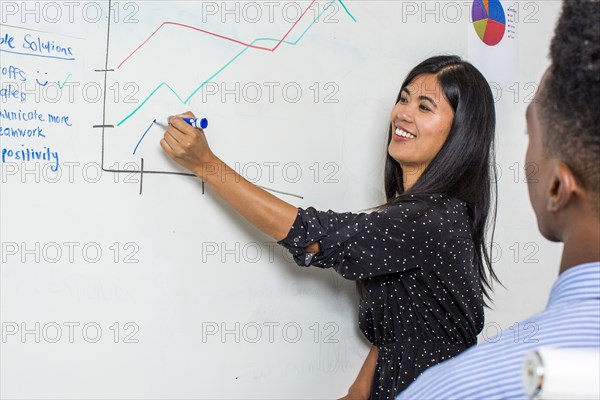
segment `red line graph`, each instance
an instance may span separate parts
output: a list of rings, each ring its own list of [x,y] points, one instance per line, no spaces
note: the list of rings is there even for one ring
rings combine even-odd
[[[164,26],[171,25],[193,30],[212,36],[239,44],[243,46],[260,50],[273,52],[280,46],[316,1],[317,0],[313,0],[307,8],[302,13],[297,20],[286,33],[277,43],[273,48],[254,45],[232,38],[198,28],[193,26],[171,21],[165,21],[145,40],[131,53],[118,65],[117,69],[119,69],[136,53],[152,39]]]

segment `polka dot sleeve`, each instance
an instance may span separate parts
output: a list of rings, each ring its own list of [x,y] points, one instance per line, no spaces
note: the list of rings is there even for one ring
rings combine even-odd
[[[416,221],[406,221],[406,210],[400,205],[391,214],[386,211],[369,213],[338,213],[331,211],[319,211],[311,207],[305,209],[299,208],[297,216],[286,238],[278,242],[289,250],[297,264],[301,266],[314,266],[324,268],[333,268],[346,279],[355,280],[381,275],[400,272],[419,267],[414,255],[410,253],[411,248],[410,243],[420,240],[419,236],[424,233],[423,229],[416,229],[412,226]],[[316,241],[320,242],[320,250],[317,254],[305,253],[304,248]]]

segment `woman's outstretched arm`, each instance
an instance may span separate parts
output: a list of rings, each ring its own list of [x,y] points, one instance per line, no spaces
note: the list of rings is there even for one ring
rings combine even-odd
[[[190,126],[179,117],[170,117],[169,126],[160,144],[169,157],[199,177],[216,193],[253,225],[266,234],[278,241],[286,237],[298,213],[297,208],[262,189],[248,181],[218,158],[210,149],[203,131]],[[183,117],[194,118],[193,113],[189,112],[181,115]]]

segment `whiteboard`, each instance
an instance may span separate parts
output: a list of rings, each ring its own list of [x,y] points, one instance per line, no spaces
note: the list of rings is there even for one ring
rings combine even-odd
[[[472,53],[476,37],[470,19],[470,2],[315,1],[276,2],[192,1],[2,2],[0,22],[1,232],[2,252],[0,306],[2,327],[0,396],[9,398],[333,398],[346,394],[369,350],[357,327],[357,300],[353,284],[326,270],[298,268],[284,250],[251,226],[194,178],[166,158],[158,145],[163,132],[151,120],[188,110],[210,120],[206,135],[214,153],[248,179],[296,206],[357,212],[383,202],[383,170],[389,114],[403,78],[414,65],[433,54],[458,54],[475,62],[482,55]],[[518,40],[512,44],[513,58],[504,60],[516,76],[501,75],[494,86],[498,118],[499,209],[495,240],[496,268],[507,289],[498,287],[480,341],[543,308],[558,267],[560,247],[544,241],[537,230],[524,182],[523,161],[526,145],[524,111],[535,84],[546,67],[543,62],[561,2],[501,2],[506,10],[513,7]],[[502,73],[498,67],[481,66],[487,77]]]

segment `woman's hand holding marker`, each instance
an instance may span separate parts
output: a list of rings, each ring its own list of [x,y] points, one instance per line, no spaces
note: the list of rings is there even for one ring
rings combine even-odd
[[[160,144],[169,157],[182,166],[202,178],[203,171],[207,171],[206,165],[210,163],[214,156],[208,145],[203,129],[192,127],[189,123],[184,121],[183,118],[196,118],[192,112],[186,112],[186,113],[170,117],[168,121],[169,125]]]

